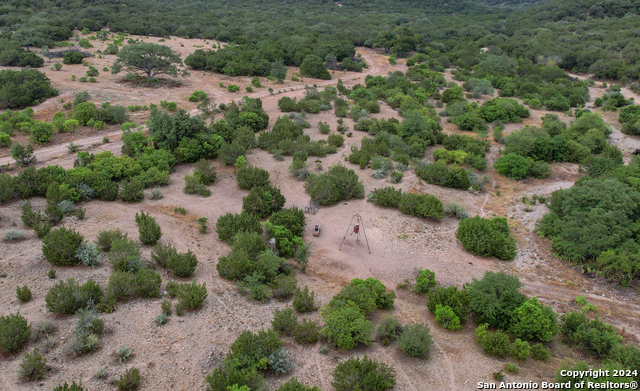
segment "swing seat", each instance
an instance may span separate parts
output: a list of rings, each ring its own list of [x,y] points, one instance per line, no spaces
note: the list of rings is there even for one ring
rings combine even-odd
[[[313,236],[314,236],[318,237],[320,233],[320,227],[317,223],[315,226],[314,224]]]

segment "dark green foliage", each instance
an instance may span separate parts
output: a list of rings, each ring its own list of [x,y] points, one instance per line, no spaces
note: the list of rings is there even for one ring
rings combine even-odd
[[[428,354],[429,348],[433,341],[429,333],[429,328],[426,324],[419,323],[411,324],[405,326],[402,334],[400,335],[398,344],[400,349],[406,354],[412,357],[416,357],[427,358]]]
[[[517,309],[525,300],[525,296],[519,292],[521,285],[517,277],[508,275],[502,272],[496,273],[490,272],[486,272],[482,279],[478,280],[474,279],[472,283],[467,286],[467,290],[469,298],[469,307],[476,317],[478,323],[482,324],[487,323],[491,326],[502,329],[507,329],[511,323],[511,318],[513,311]]]
[[[131,45],[127,45],[118,51],[116,60],[112,66],[112,74],[117,74],[123,69],[129,73],[138,72],[145,74],[148,79],[152,79],[158,75],[164,74],[175,77],[179,75],[184,77],[190,74],[185,70],[179,73],[176,65],[182,65],[182,61],[178,55],[172,51],[169,47],[155,43],[148,43],[142,42]]]
[[[52,390],[55,391],[84,391],[84,389],[81,384],[82,383],[78,384],[74,381],[70,384],[68,384],[65,380],[65,383],[59,385]]]
[[[327,325],[321,330],[321,334],[331,343],[340,349],[347,350],[353,349],[356,345],[360,344],[369,345],[371,342],[371,335],[374,328],[370,321],[365,318],[359,307],[354,304],[350,304],[334,309],[328,306],[323,310],[321,316]]]
[[[265,170],[261,168],[248,165],[237,170],[237,181],[240,188],[244,190],[250,190],[255,187],[260,187],[269,185],[269,173]]]
[[[415,293],[426,293],[436,286],[435,273],[427,269],[419,271],[416,279],[416,283],[413,289]]]
[[[331,79],[331,75],[329,73],[326,69],[324,62],[319,56],[315,55],[307,55],[304,59],[300,66],[300,71],[303,77],[304,76],[320,79]]]
[[[227,213],[219,218],[216,224],[216,230],[218,234],[218,238],[223,241],[229,243],[231,242],[237,233],[241,232],[256,233],[262,233],[262,228],[258,217],[252,214],[244,213],[236,214]]]
[[[386,309],[393,308],[393,303],[396,296],[394,290],[386,294],[386,287],[378,280],[373,278],[369,278],[365,280],[357,279],[351,279],[350,285],[345,285],[339,293],[333,297],[329,305],[334,309],[354,305],[360,309],[365,314],[370,312],[378,308]]]
[[[215,167],[212,162],[204,159],[200,159],[195,165],[194,175],[199,179],[199,182],[207,186],[211,184],[215,181],[217,175]]]
[[[337,165],[330,168],[328,172],[314,176],[310,176],[304,186],[309,192],[313,200],[324,206],[332,205],[340,201],[355,198],[364,198],[364,188],[357,175],[353,170],[348,169],[341,165]]]
[[[77,251],[84,239],[82,235],[73,229],[68,229],[64,227],[60,227],[49,232],[43,239],[42,251],[47,261],[56,266],[73,266],[79,263],[77,256]]]
[[[17,286],[16,289],[16,295],[19,301],[25,302],[29,301],[32,297],[32,293],[28,286],[24,285],[23,287]]]
[[[295,328],[293,332],[293,336],[295,341],[300,344],[314,344],[318,342],[320,329],[321,329],[316,322],[307,319],[303,319]]]
[[[199,117],[192,117],[184,110],[181,109],[171,114],[158,110],[152,111],[150,119],[149,130],[156,146],[162,149],[173,150],[177,148],[182,140],[186,138],[194,139],[199,134],[206,133],[207,129],[203,120]]]
[[[533,359],[543,361],[549,359],[550,355],[548,350],[540,343],[536,343],[538,344],[534,344],[531,348],[531,352]]]
[[[640,195],[635,189],[623,182],[634,183],[636,167],[633,162],[624,172],[620,172],[621,181],[613,178],[601,180],[587,179],[579,182],[571,189],[554,192],[551,198],[550,207],[551,211],[538,222],[538,231],[541,235],[551,237],[554,251],[563,257],[585,264],[591,264],[605,276],[616,279],[625,285],[634,276],[640,275],[640,270],[637,266],[637,247],[633,241],[634,234],[631,227],[640,215]]]
[[[449,330],[454,331],[462,328],[461,324],[460,319],[456,314],[451,307],[447,306],[437,305],[434,313],[435,317],[434,319],[437,324]]]
[[[43,145],[49,142],[53,136],[54,129],[52,124],[45,122],[40,121],[36,121],[36,123],[32,126],[31,131],[31,135],[29,140],[34,143]]]
[[[205,284],[200,285],[199,286],[195,280],[190,283],[180,284],[178,290],[177,296],[179,301],[176,307],[176,312],[178,312],[178,305],[179,305],[186,310],[196,310],[201,308],[205,300],[208,295]]]
[[[274,312],[274,317],[271,323],[273,329],[277,332],[282,335],[292,335],[292,334],[298,325],[298,321],[296,315],[291,307],[286,307],[282,310],[276,309]]]
[[[314,292],[309,290],[308,286],[306,284],[303,289],[297,289],[294,295],[293,306],[296,311],[304,313],[305,312],[312,312],[318,309],[315,303]]]
[[[84,57],[81,53],[73,51],[68,51],[64,53],[63,58],[63,63],[66,64],[81,64],[83,61]]]
[[[31,333],[30,327],[27,323],[27,320],[18,313],[14,314],[10,314],[6,316],[0,316],[0,351],[7,354],[13,354],[19,351],[28,340]]]
[[[411,193],[403,193],[398,204],[400,211],[406,214],[417,217],[442,219],[444,216],[444,207],[441,201],[433,195],[423,194],[418,195]]]
[[[91,279],[81,285],[75,282],[72,277],[65,282],[62,281],[52,287],[45,297],[46,307],[50,312],[64,314],[73,314],[78,310],[86,307],[91,303],[95,304],[99,302],[103,295],[101,288]]]
[[[261,253],[267,249],[261,236],[256,233],[239,232],[235,237],[232,252],[227,256],[220,257],[216,267],[220,275],[224,278],[235,280],[243,280],[248,275],[253,274],[253,264]]]
[[[463,190],[467,190],[472,186],[466,170],[460,167],[451,167],[441,160],[431,163],[423,164],[416,167],[416,175],[428,183],[446,187],[449,187]]]
[[[293,377],[279,387],[277,391],[322,391],[318,387],[314,387],[306,385],[297,381],[296,377]]]
[[[135,217],[135,221],[138,226],[139,232],[139,239],[143,244],[148,245],[155,245],[162,235],[160,227],[155,220],[155,218],[151,217],[150,214],[146,213],[143,210],[140,214],[136,213]]]
[[[523,157],[514,153],[510,153],[497,159],[494,164],[494,168],[503,175],[517,180],[524,179],[531,176],[532,177],[543,179],[549,177],[552,171],[549,165],[543,162],[537,162],[530,158]]]
[[[52,88],[49,78],[44,74],[36,70],[30,69],[25,69],[20,71],[10,70],[0,70],[0,109],[5,109],[22,108],[39,104],[50,97],[58,95],[58,91]]]
[[[273,330],[264,331],[260,330],[255,334],[249,331],[242,332],[230,347],[226,360],[232,361],[237,368],[248,370],[254,369],[262,370],[266,370],[269,356],[277,351],[281,348],[282,343]]]
[[[551,307],[540,304],[537,298],[533,297],[524,303],[513,312],[511,325],[509,329],[512,335],[527,341],[537,341],[546,342],[551,341],[558,332],[557,319],[556,315]]]
[[[126,237],[122,239],[114,239],[108,254],[109,259],[115,271],[131,271],[136,272],[144,267],[144,261],[141,257],[141,250],[140,245],[131,239]]]
[[[169,255],[166,262],[166,267],[172,271],[175,276],[180,277],[190,277],[194,272],[198,262],[196,256],[189,250],[185,253],[180,253],[174,252]]]
[[[24,167],[29,165],[33,163],[38,159],[33,155],[34,147],[30,143],[25,147],[19,143],[15,143],[11,149],[11,155],[18,165],[19,166]]]
[[[396,386],[395,377],[395,373],[393,368],[381,362],[371,359],[365,355],[361,360],[357,358],[350,358],[343,362],[337,365],[332,374],[334,379],[332,385],[336,391],[352,391],[357,390],[380,391],[386,391],[391,390]]]
[[[610,360],[617,363],[621,364],[625,368],[634,370],[639,368],[640,362],[640,348],[634,345],[628,344],[626,345],[619,345],[613,349],[610,355]],[[640,375],[634,375],[634,380],[638,381]]]
[[[458,290],[458,288],[454,286],[447,287],[438,287],[427,294],[427,306],[430,312],[435,315],[438,308],[438,306],[445,307],[449,307],[458,318],[461,324],[466,323],[466,318],[469,313],[469,298],[466,290]]]
[[[167,267],[167,262],[170,256],[178,253],[175,247],[168,243],[167,244],[159,243],[152,248],[151,255],[151,259],[160,266]]]
[[[509,227],[506,218],[495,217],[491,219],[488,219],[477,216],[476,217],[464,219],[459,224],[456,235],[467,251],[483,257],[494,256],[502,260],[509,260],[514,258],[516,254],[516,246],[515,239],[509,235]]]
[[[285,198],[281,193],[279,188],[269,185],[260,186],[252,187],[248,195],[243,198],[243,213],[252,214],[256,215],[259,219],[267,218],[272,214],[281,210],[287,200]]]
[[[397,189],[392,186],[387,186],[389,187],[375,189],[368,198],[377,205],[384,207],[398,207],[401,199],[402,193],[402,189]]]
[[[609,356],[620,343],[622,340],[622,336],[617,335],[616,329],[611,325],[604,322],[598,318],[592,320],[588,318],[581,312],[573,311],[573,312],[562,315],[560,331],[567,341],[593,355],[598,358],[605,358]]]
[[[35,348],[31,353],[25,353],[22,358],[19,371],[20,377],[29,382],[43,379],[46,373],[47,369],[46,362],[45,358],[41,356],[39,349]]]
[[[142,182],[136,179],[130,180],[125,180],[121,182],[120,188],[118,192],[118,198],[125,202],[129,203],[133,203],[138,202],[144,199],[144,195],[143,190],[144,186]]]
[[[102,250],[107,252],[110,251],[112,244],[114,240],[119,240],[127,238],[127,235],[122,233],[118,227],[114,230],[101,231],[97,236],[96,243]]]
[[[479,326],[476,330],[476,340],[481,346],[484,352],[487,354],[502,358],[509,356],[512,352],[512,347],[507,334],[501,331],[487,331],[486,328],[487,324]]]
[[[119,391],[134,391],[139,389],[142,380],[139,369],[132,367],[127,369],[124,374],[120,375],[119,379],[114,382]]]
[[[304,211],[295,206],[287,209],[283,209],[275,212],[269,217],[269,223],[270,223],[276,226],[282,226],[289,230],[294,237],[301,237],[305,227],[306,221]]]
[[[397,319],[390,315],[388,315],[380,320],[377,330],[378,335],[380,340],[385,340],[389,341],[394,340],[403,332],[403,328],[400,324]]]
[[[134,297],[160,297],[161,278],[154,270],[148,269],[144,269],[136,273],[125,271],[117,271],[111,274],[107,287],[108,294],[112,294],[117,301],[125,301]]]

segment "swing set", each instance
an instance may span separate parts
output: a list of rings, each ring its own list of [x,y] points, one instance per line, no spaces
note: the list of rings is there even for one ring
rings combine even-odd
[[[340,246],[338,251],[340,251],[343,244],[347,237],[347,234],[352,235],[355,234],[356,236],[356,240],[359,241],[360,229],[362,227],[362,234],[364,235],[368,250],[370,255],[371,253],[362,218],[359,214],[355,214],[352,218],[348,226]],[[353,227],[353,231],[349,234],[352,227]]]

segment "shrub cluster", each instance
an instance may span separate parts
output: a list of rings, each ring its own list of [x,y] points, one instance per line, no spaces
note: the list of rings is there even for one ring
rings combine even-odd
[[[456,232],[456,236],[461,242],[466,250],[476,255],[485,257],[494,256],[502,260],[509,260],[514,258],[516,254],[516,246],[515,239],[510,236],[508,223],[506,218],[495,217],[491,219],[488,219],[477,216],[472,218],[468,218],[461,221]]]
[[[323,206],[332,205],[340,201],[355,198],[364,198],[364,188],[357,175],[353,170],[348,169],[341,165],[337,165],[330,168],[326,173],[322,174],[309,176],[305,184],[305,188],[309,191],[312,199]]]

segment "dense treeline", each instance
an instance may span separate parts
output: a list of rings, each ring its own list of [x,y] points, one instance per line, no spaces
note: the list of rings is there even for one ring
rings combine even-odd
[[[567,70],[594,73],[597,78],[613,78],[634,82],[639,77],[640,67],[637,63],[640,53],[636,31],[640,23],[638,0],[612,3],[604,0],[582,0],[578,3],[561,0],[550,1],[538,6],[533,2],[511,1],[505,3],[434,0],[429,2],[380,0],[370,2],[346,1],[340,6],[333,2],[322,0],[307,1],[303,3],[238,1],[230,3],[219,0],[202,2],[165,0],[157,2],[145,0],[123,0],[116,3],[99,1],[72,1],[61,4],[49,2],[26,3],[14,0],[0,6],[0,28],[16,31],[13,39],[24,47],[48,45],[68,39],[73,28],[98,30],[104,27],[133,34],[164,36],[200,37],[238,44],[243,53],[278,55],[289,64],[299,65],[306,55],[331,53],[339,59],[354,46],[380,47],[397,56],[404,56],[414,49],[438,60],[444,66],[455,65],[468,69],[480,63],[485,55],[506,55],[542,64],[556,64]]]

